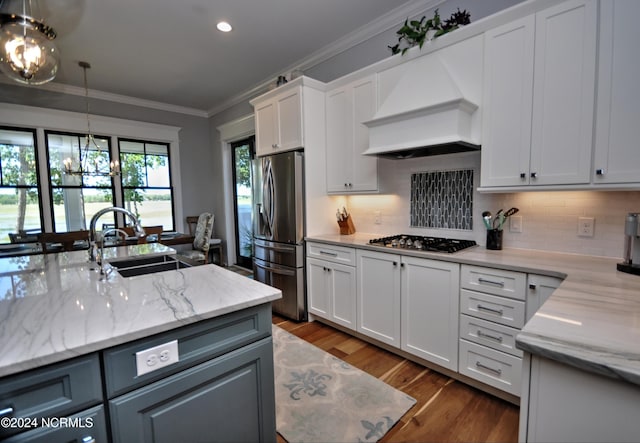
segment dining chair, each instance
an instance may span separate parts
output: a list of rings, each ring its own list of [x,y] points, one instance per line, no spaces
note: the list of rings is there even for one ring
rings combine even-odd
[[[214,216],[210,213],[206,212],[201,214],[197,218],[197,222],[194,229],[189,225],[190,234],[194,236],[191,250],[180,251],[179,254],[195,262],[206,264],[209,262],[209,250],[210,246],[209,242],[213,226]],[[190,221],[191,217],[187,217],[187,224]]]
[[[145,232],[145,236],[138,238],[137,244],[143,244],[151,242],[158,242],[163,231],[163,225],[156,225],[154,226],[142,226]],[[130,226],[127,226],[121,229],[126,232],[129,237],[134,237],[135,235],[134,228]]]
[[[76,242],[82,241],[85,242],[87,249],[89,245],[89,230],[81,230],[79,231],[73,231],[62,233],[42,233],[38,235],[38,242],[40,243],[43,253],[48,253],[64,251],[72,251],[76,249],[85,249],[85,244],[81,247],[76,247]]]
[[[209,262],[214,263],[213,256],[214,258],[214,252],[217,252],[219,259],[219,265],[223,266],[223,246],[222,239],[218,238],[209,238]],[[186,220],[190,235],[193,236],[195,235],[195,230],[198,220],[198,216],[187,216]],[[212,226],[211,237],[213,237],[213,226],[215,217],[212,213]]]

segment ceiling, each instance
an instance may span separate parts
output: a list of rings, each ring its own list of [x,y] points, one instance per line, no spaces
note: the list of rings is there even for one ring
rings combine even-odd
[[[258,87],[297,66],[304,59],[350,34],[382,16],[399,15],[394,23],[400,24],[409,8],[426,4],[425,0],[134,0],[43,0],[41,7],[46,22],[59,34],[55,41],[61,53],[61,64],[54,84],[76,87],[82,87],[82,70],[77,63],[82,60],[90,63],[92,68],[88,73],[89,89],[95,91],[163,103],[210,113],[243,92]],[[216,22],[227,20],[234,27],[230,33],[222,33],[216,29]]]

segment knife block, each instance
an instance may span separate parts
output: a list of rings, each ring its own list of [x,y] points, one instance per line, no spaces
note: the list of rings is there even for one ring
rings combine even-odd
[[[356,231],[351,216],[349,215],[346,219],[342,221],[338,221],[339,226],[341,235],[350,235],[355,233]]]

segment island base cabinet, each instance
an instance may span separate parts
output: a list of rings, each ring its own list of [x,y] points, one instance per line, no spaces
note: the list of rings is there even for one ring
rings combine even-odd
[[[103,405],[99,405],[68,417],[53,417],[43,418],[50,424],[48,425],[15,435],[7,439],[1,439],[5,443],[41,443],[64,442],[83,443],[96,442],[108,442],[105,414]]]
[[[523,392],[522,399],[528,398],[528,404],[520,411],[527,416],[521,418],[521,426],[527,429],[520,429],[520,440],[531,442],[637,442],[640,434],[640,386],[591,373],[538,356],[531,356],[530,382],[522,387],[529,392]]]
[[[114,442],[143,442],[214,441],[218,442],[233,441],[276,442],[275,419],[273,357],[273,340],[269,337],[156,382],[109,401]]]

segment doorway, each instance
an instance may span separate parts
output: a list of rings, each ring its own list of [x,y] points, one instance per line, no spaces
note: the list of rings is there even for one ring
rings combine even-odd
[[[252,189],[251,162],[254,157],[255,153],[254,147],[255,137],[251,137],[231,143],[232,160],[233,170],[233,190],[236,255],[236,261],[237,265],[250,269],[252,268],[253,244],[252,219],[251,213],[252,205]]]

